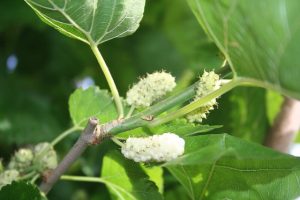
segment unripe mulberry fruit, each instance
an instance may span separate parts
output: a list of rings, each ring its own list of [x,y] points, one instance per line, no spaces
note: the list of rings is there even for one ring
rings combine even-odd
[[[56,168],[57,164],[57,156],[55,151],[52,146],[48,143],[38,143],[34,148],[34,150],[35,162],[39,163],[40,166],[40,170],[43,171],[48,169],[52,169]]]
[[[4,186],[9,184],[13,181],[17,180],[18,179],[20,174],[19,173],[17,170],[13,169],[11,170],[6,170],[0,174],[0,189]]]
[[[219,75],[214,72],[215,71],[208,72],[204,71],[203,75],[200,78],[197,89],[196,90],[196,95],[194,99],[194,101],[195,101],[218,89],[220,88],[221,84],[219,80]],[[186,117],[191,123],[198,122],[202,122],[202,120],[206,118],[208,113],[212,110],[213,110],[215,105],[217,105],[217,103],[216,99],[212,99],[212,100],[208,102],[204,105],[188,114]]]
[[[145,78],[141,78],[139,82],[132,87],[132,88],[128,90],[126,97],[126,102],[130,105],[138,108],[143,107],[148,107],[154,102],[160,99],[169,92],[173,90],[176,85],[175,78],[169,73],[163,71],[161,72],[155,72],[151,74],[148,74]]]
[[[177,135],[172,133],[165,133],[161,135],[154,135],[149,137],[137,138],[128,138],[125,143],[122,147],[122,154],[127,158],[135,161],[136,162],[164,162],[172,160],[183,154],[184,152],[185,141]]]
[[[30,166],[33,160],[33,153],[31,149],[21,148],[23,149],[19,149],[12,158],[10,162],[9,163],[8,168],[11,169],[16,169],[20,171],[21,171],[25,169],[29,166]]]

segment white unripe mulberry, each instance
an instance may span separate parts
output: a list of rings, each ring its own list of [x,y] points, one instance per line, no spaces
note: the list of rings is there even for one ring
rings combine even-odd
[[[38,143],[34,148],[35,163],[36,161],[40,166],[40,170],[43,171],[48,169],[52,169],[56,168],[57,164],[57,156],[55,151],[52,146],[48,143]]]
[[[29,149],[20,149],[16,152],[15,157],[18,162],[24,163],[32,160],[33,158],[33,154],[31,150]]]
[[[33,158],[33,153],[31,149],[21,148],[23,149],[19,149],[12,158],[8,166],[9,169],[14,169],[21,170],[21,171],[25,169],[29,166],[31,165]]]
[[[13,181],[17,180],[18,179],[20,174],[19,173],[18,171],[13,169],[14,170],[6,170],[0,174],[0,189],[4,186],[9,184]]]
[[[149,137],[137,138],[128,138],[125,143],[122,147],[122,154],[127,158],[135,161],[136,162],[163,162],[172,160],[183,154],[184,152],[185,141],[177,135],[172,133],[165,133],[161,135],[154,135]]]
[[[221,84],[219,80],[219,75],[214,72],[215,71],[208,72],[204,71],[203,75],[200,78],[196,92],[196,97],[195,95],[194,101],[195,101],[218,89],[220,88]],[[196,122],[202,122],[202,120],[206,118],[208,113],[212,110],[213,110],[215,105],[217,105],[217,103],[216,99],[212,99],[212,100],[206,103],[206,104],[192,112],[187,115],[187,118],[191,123]]]
[[[148,74],[145,78],[141,78],[139,82],[136,84],[128,91],[126,96],[127,96],[126,100],[129,105],[139,108],[140,107],[148,107],[154,102],[158,100],[168,93],[169,92],[173,90],[176,85],[175,78],[169,73],[163,71],[161,72],[155,72],[151,74]]]

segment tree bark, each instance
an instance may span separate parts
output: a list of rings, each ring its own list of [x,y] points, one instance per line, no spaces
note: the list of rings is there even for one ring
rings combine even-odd
[[[265,145],[279,151],[284,153],[288,153],[291,145],[296,135],[300,128],[300,101],[286,97],[281,107],[281,111],[278,114],[273,125],[270,130],[267,136],[265,141]]]

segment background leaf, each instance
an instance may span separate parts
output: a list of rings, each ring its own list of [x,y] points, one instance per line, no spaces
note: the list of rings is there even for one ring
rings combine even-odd
[[[4,186],[0,191],[0,199],[11,200],[46,200],[46,197],[42,196],[39,190],[36,186],[29,183],[21,182],[13,182],[12,184]]]
[[[86,43],[93,43],[97,45],[114,38],[123,37],[132,34],[138,27],[143,15],[145,0],[91,0],[87,1],[83,0],[79,1],[57,0],[25,0],[26,2],[44,22],[53,27],[62,33],[68,36],[82,41]]]
[[[101,177],[105,182],[114,197],[113,199],[126,199],[132,200],[143,199],[147,200],[149,199],[153,199],[157,200],[162,199],[162,196],[159,194],[157,186],[153,183],[145,173],[139,164],[127,159],[123,157],[119,151],[113,151],[105,156],[103,162]]]
[[[253,79],[258,85],[270,88],[274,88],[278,91],[300,99],[299,77],[300,71],[300,59],[298,55],[300,50],[299,44],[300,40],[300,17],[298,14],[298,9],[300,2],[296,0],[272,0],[260,1],[212,0],[188,0],[193,11],[203,28],[214,41],[227,58],[232,68],[237,76]]]
[[[266,98],[267,111],[268,121],[272,124],[273,124],[277,115],[280,111],[281,110],[281,106],[284,100],[284,97],[281,95],[272,91],[267,91]]]
[[[40,93],[35,89],[32,88],[34,81],[27,83],[28,79],[15,78],[0,79],[0,94],[1,98],[0,107],[1,112],[0,113],[0,130],[0,142],[3,147],[10,144],[15,144],[19,145],[30,144],[52,139],[54,134],[61,132],[61,127],[55,115],[54,107],[51,104],[51,100],[46,93]]]
[[[162,194],[163,194],[164,186],[163,172],[163,168],[159,166],[150,166],[150,167],[143,165],[141,165],[141,166],[145,172],[149,177],[150,180],[155,183],[158,188],[159,192]]]
[[[172,188],[172,190],[168,191],[165,196],[165,200],[172,200],[176,199],[185,200],[190,200],[190,199],[186,194],[184,190],[184,188],[177,186],[179,187]]]
[[[82,127],[86,126],[87,120],[91,117],[97,117],[101,123],[104,123],[117,118],[117,112],[112,98],[109,93],[105,90],[100,90],[98,87],[94,86],[85,90],[81,89],[77,89],[69,98],[69,109],[72,120],[74,125]]]
[[[209,135],[186,138],[186,150],[184,155],[176,160],[166,163],[167,168],[181,183],[188,192],[191,199],[272,199],[276,200],[289,199],[294,199],[300,195],[299,187],[300,163],[300,159],[295,157],[279,153],[259,145],[252,143],[224,134],[218,135]]]
[[[269,125],[267,115],[267,103],[265,102],[266,90],[259,88],[247,88],[243,89],[239,88],[235,88],[230,95],[231,109],[228,113],[228,125],[231,127],[231,135],[250,141],[259,143],[263,143],[268,132]],[[226,115],[227,111],[223,114]]]
[[[269,103],[273,100],[266,101],[267,97],[267,92],[264,88],[244,87],[238,87],[218,99],[218,109],[213,110],[204,123],[211,124],[222,124],[223,126],[217,131],[223,133],[225,132],[237,137],[250,141],[260,143],[264,142],[266,134],[268,133],[268,129],[271,123],[268,119]],[[272,107],[273,110],[276,107]]]

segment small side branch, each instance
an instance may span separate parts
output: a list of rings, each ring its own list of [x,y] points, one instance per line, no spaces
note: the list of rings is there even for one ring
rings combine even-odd
[[[281,110],[277,116],[275,120],[274,124],[270,130],[265,141],[265,145],[281,152],[287,153],[291,144],[300,128],[300,101],[286,97],[282,105]]]

